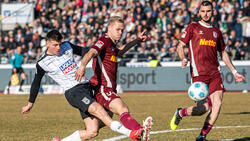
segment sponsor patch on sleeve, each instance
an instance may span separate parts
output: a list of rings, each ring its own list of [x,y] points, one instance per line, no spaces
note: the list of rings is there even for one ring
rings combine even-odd
[[[99,49],[100,48],[105,44],[101,41],[99,40],[95,43],[95,47],[96,45]]]
[[[185,38],[187,33],[185,30],[181,36],[183,38]]]

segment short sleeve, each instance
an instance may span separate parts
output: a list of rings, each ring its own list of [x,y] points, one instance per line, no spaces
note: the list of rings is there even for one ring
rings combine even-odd
[[[99,54],[105,47],[106,46],[104,41],[100,39],[96,41],[95,44],[94,44],[90,47],[96,49]]]
[[[217,43],[217,50],[220,52],[224,51],[226,47],[222,34],[220,30],[219,31],[219,35]]]
[[[36,75],[40,76],[38,77],[44,77],[42,76],[46,73],[42,67],[37,63],[36,66]]]
[[[193,34],[192,29],[192,24],[189,24],[184,31],[181,36],[180,42],[181,41],[186,44],[189,44],[187,43],[191,40],[192,36],[192,32]]]

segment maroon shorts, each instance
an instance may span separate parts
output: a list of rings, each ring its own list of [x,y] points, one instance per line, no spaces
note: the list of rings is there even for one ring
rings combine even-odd
[[[209,88],[209,95],[207,99],[208,105],[209,105],[209,109],[211,109],[212,105],[210,97],[211,93],[212,94],[216,91],[223,90],[223,92],[226,90],[223,85],[222,81],[222,77],[221,77],[220,73],[217,74],[209,76],[200,76],[194,77],[192,78],[192,82],[201,81],[207,84]]]
[[[112,88],[107,88],[103,86],[101,86],[100,89],[94,92],[95,93],[97,102],[107,109],[110,110],[109,105],[111,101],[117,98],[120,98],[120,96],[118,96],[116,92],[114,92]]]

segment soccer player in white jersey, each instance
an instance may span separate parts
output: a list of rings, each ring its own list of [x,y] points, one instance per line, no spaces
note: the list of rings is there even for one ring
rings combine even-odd
[[[207,84],[209,88],[209,95],[207,100],[198,102],[196,106],[192,106],[185,108],[177,108],[177,109],[170,123],[171,130],[175,130],[183,117],[188,116],[200,116],[204,114],[208,111],[209,112],[202,128],[200,134],[195,141],[204,141],[207,135],[210,131],[215,123],[219,115],[222,103],[224,88],[222,81],[219,68],[219,64],[217,56],[217,52],[219,52],[223,61],[224,61],[226,65],[232,72],[237,83],[238,82],[242,82],[245,78],[237,72],[228,55],[225,49],[226,48],[221,31],[217,28],[211,25],[211,19],[213,11],[213,7],[211,1],[202,1],[200,6],[199,13],[201,17],[201,21],[189,24],[183,33],[181,37],[180,42],[177,48],[177,52],[179,56],[182,61],[182,68],[185,68],[188,62],[185,58],[183,47],[188,44],[189,46],[190,74],[191,72],[192,82],[201,81]]]
[[[79,110],[83,120],[85,124],[86,129],[82,130],[77,130],[71,135],[61,140],[64,141],[83,141],[97,136],[99,128],[98,125],[98,118],[113,131],[123,134],[133,139],[137,139],[140,138],[139,131],[135,130],[130,130],[124,127],[121,123],[117,121],[113,121],[108,114],[100,104],[96,102],[96,101],[89,86],[88,80],[84,78],[80,81],[75,80],[75,73],[78,67],[73,58],[73,54],[83,55],[90,49],[76,46],[68,42],[62,42],[63,36],[56,30],[51,30],[47,35],[47,49],[40,59],[36,65],[36,72],[35,77],[32,83],[31,87],[29,100],[27,105],[22,108],[22,113],[25,114],[29,113],[33,106],[36,99],[42,78],[46,72],[49,76],[53,79],[61,86],[65,89],[65,96],[67,100],[71,105]],[[60,141],[60,138],[54,138],[53,141]]]

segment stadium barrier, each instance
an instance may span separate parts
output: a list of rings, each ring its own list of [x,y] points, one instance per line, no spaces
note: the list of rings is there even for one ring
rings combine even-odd
[[[179,62],[167,62],[165,63],[161,63],[161,67],[148,67],[147,63],[143,63],[143,67],[140,63],[131,63],[126,66],[128,67],[119,67],[117,75],[117,81],[123,91],[186,91],[191,82],[189,71],[189,67],[183,69],[180,67],[181,63]],[[246,79],[241,83],[236,83],[233,75],[227,67],[221,62],[221,69],[224,87],[229,91],[235,91],[250,90],[250,72],[249,74],[250,66],[250,61],[235,61],[233,62],[237,69],[240,74],[244,75]],[[0,84],[0,91],[4,91],[4,90],[10,79],[11,71],[11,65],[0,65],[0,75],[1,79]],[[28,79],[25,80],[25,85],[30,85],[34,77],[35,71],[35,64],[27,64],[23,65],[23,67]],[[45,75],[42,81],[41,85],[58,85],[52,79]],[[86,77],[89,78],[93,75],[92,69],[89,66],[86,71]]]

